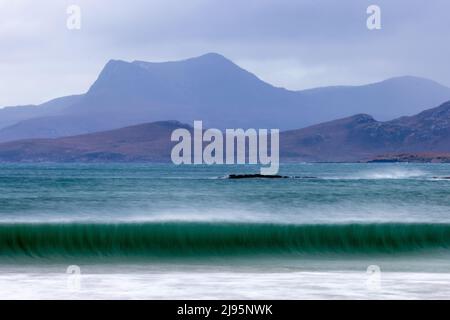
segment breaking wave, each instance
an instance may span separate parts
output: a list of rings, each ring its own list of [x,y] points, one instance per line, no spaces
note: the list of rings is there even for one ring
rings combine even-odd
[[[160,222],[162,223],[132,223],[110,224],[88,223],[38,224],[0,224],[0,257],[20,257],[41,258],[64,257],[173,257],[232,256],[313,253],[386,253],[413,252],[421,250],[446,249],[450,248],[450,224],[397,223],[349,224],[319,224],[303,225],[281,224],[246,223]]]
[[[372,170],[364,172],[362,172],[357,175],[350,177],[356,179],[406,179],[419,178],[426,177],[427,173],[418,169],[396,168],[380,168],[376,170]]]

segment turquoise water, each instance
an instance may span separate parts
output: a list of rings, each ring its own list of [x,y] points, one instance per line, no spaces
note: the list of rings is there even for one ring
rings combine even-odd
[[[450,179],[450,164],[284,164],[279,173],[292,178],[235,180],[226,179],[229,174],[258,173],[259,168],[250,166],[179,166],[159,164],[3,164],[0,168],[0,287],[6,288],[3,296],[21,298],[28,291],[29,297],[100,298],[337,298],[347,297],[364,298],[448,298],[450,281]],[[71,264],[80,265],[85,277],[83,289],[74,295],[65,286],[65,268]],[[367,275],[366,269],[373,264],[383,270],[382,290],[375,292],[362,284]],[[196,288],[187,286],[187,281],[196,281]],[[245,282],[254,289],[241,289]]]
[[[220,166],[187,166],[126,164],[108,165],[104,164],[90,165],[1,165],[0,170],[0,223],[18,222],[89,221],[111,222],[116,221],[151,221],[156,220],[219,221],[291,223],[401,222],[450,223],[450,180],[435,178],[450,176],[450,166],[437,164],[429,165],[395,164],[302,164],[281,166],[280,174],[291,176],[310,176],[318,179],[231,180],[223,179],[227,174],[258,172],[258,167]]]
[[[0,171],[0,256],[26,255],[40,257],[66,255],[110,256],[115,255],[164,256],[171,255],[236,255],[315,252],[398,252],[431,249],[447,249],[450,243],[450,180],[443,179],[450,173],[450,165],[374,164],[299,164],[282,166],[280,174],[292,177],[285,179],[269,179],[230,180],[225,177],[232,173],[249,173],[257,171],[257,167],[235,166],[186,166],[135,164],[58,165],[3,165]]]
[[[430,252],[434,250],[445,250],[450,248],[450,224],[387,224],[319,224],[305,225],[257,223],[154,222],[150,223],[102,223],[28,224],[0,225],[0,251],[2,256],[40,258],[82,257],[87,258],[125,257],[130,258],[172,258],[233,257],[263,255],[271,256],[275,255],[322,254],[330,253],[363,254],[379,253],[392,254]]]

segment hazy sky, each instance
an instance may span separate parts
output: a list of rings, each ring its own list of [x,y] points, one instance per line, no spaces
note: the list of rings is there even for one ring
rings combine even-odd
[[[60,96],[85,92],[96,78],[105,63],[110,59],[160,61],[181,59],[210,52],[219,52],[271,84],[292,89],[341,84],[363,84],[401,75],[415,75],[429,78],[450,86],[450,1],[446,0],[288,0],[57,0],[0,0],[0,106],[37,103]],[[382,29],[369,31],[366,26],[367,7],[372,4],[380,5]],[[67,30],[67,7],[74,4],[81,8],[81,30]]]

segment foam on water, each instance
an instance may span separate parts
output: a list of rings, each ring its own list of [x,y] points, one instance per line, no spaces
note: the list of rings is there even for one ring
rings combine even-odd
[[[137,299],[156,298],[231,298],[285,298],[450,298],[450,227],[448,181],[432,178],[450,176],[450,164],[298,164],[282,165],[280,175],[294,176],[314,176],[318,179],[256,179],[236,181],[216,178],[234,174],[254,173],[256,169],[246,166],[189,166],[116,164],[88,165],[67,164],[61,165],[9,164],[0,168],[0,212],[1,240],[5,260],[0,258],[0,296],[10,298],[113,298]],[[137,269],[124,268],[116,264],[127,261],[131,252],[148,254],[149,248],[155,252],[175,253],[185,255],[196,251],[208,256],[204,261],[214,264],[210,252],[224,252],[238,259],[220,259],[235,262],[238,267],[225,270],[217,264],[213,267],[185,268],[186,260],[198,262],[198,255],[193,254],[194,259],[173,259],[173,268],[158,267],[159,260],[144,259]],[[381,291],[375,292],[366,288],[366,267],[371,264],[381,265]],[[81,265],[81,291],[68,291],[65,270],[68,264]],[[63,257],[55,262],[65,264],[57,272],[37,267],[49,256]],[[100,267],[93,271],[84,264],[104,263],[89,256],[119,257],[106,268]],[[264,254],[264,259],[248,262],[250,269],[241,269],[249,249]],[[381,253],[398,262],[394,270],[378,259]],[[315,256],[310,265],[304,261],[311,252]],[[282,260],[287,255],[301,267]],[[273,270],[274,265],[282,266],[281,270]],[[284,256],[273,255],[281,250]]]
[[[375,169],[368,170],[353,174],[348,177],[350,179],[366,179],[370,180],[375,179],[375,180],[380,179],[380,180],[385,179],[414,179],[423,178],[427,177],[428,173],[422,170],[415,168],[396,167],[390,166],[392,167],[383,167]]]
[[[193,272],[172,271],[138,271],[83,273],[75,279],[73,275],[66,275],[63,269],[58,273],[38,272],[0,273],[0,299],[448,299],[450,295],[450,273],[384,272],[378,278],[372,279],[364,270],[348,272],[310,272],[306,271],[280,272],[243,272],[198,270]]]

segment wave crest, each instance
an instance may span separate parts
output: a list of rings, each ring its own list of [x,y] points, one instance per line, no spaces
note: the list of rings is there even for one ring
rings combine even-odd
[[[122,256],[157,257],[207,256],[242,255],[314,253],[388,253],[417,251],[423,249],[447,249],[450,245],[450,224],[406,224],[394,223],[372,224],[342,224],[294,225],[249,223],[245,224],[231,223],[205,223],[172,222],[166,223],[92,224],[75,223],[65,224],[0,224],[0,256],[5,257],[25,256],[34,258],[47,257],[95,256],[100,257]]]

